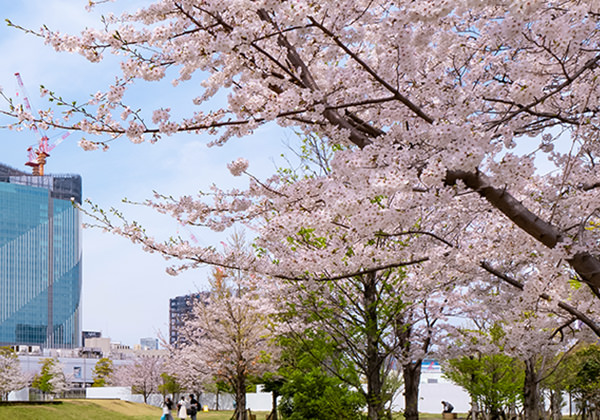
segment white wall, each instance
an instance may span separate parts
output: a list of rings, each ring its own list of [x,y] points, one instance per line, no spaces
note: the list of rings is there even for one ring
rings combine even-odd
[[[26,387],[18,391],[11,391],[8,395],[8,401],[29,401],[29,389],[30,388]]]
[[[132,397],[131,387],[87,387],[86,390],[86,398],[91,399],[122,399],[120,400],[130,401]]]
[[[271,411],[272,407],[272,395],[269,391],[269,393],[246,393],[246,399],[247,407],[254,411]]]
[[[464,413],[470,411],[470,397],[463,388],[448,382],[441,382],[437,383],[421,383],[419,391],[419,411],[425,413],[442,413],[442,400],[450,402],[454,407],[454,412]],[[395,411],[403,410],[405,405],[404,402],[404,396],[400,390],[393,399],[392,408]]]

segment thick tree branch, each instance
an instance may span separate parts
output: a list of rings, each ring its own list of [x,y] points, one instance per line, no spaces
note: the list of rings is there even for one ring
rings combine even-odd
[[[534,238],[549,248],[553,248],[559,243],[566,239],[562,232],[555,226],[541,219],[533,213],[504,189],[493,187],[486,176],[478,171],[471,172],[459,170],[447,171],[445,181],[446,185],[454,185],[460,180],[469,188],[475,191],[518,226]],[[589,252],[578,252],[566,260],[579,275],[583,281],[595,287],[600,289],[600,260]]]

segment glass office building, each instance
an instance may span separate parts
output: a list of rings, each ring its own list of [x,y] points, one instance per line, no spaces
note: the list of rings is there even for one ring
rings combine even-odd
[[[47,348],[71,348],[80,346],[81,332],[80,320],[81,270],[81,231],[80,214],[72,202],[81,203],[81,177],[77,175],[54,175],[34,176],[0,164],[0,345],[35,345]]]

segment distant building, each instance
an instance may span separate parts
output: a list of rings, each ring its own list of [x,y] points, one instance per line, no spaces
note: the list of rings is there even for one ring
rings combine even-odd
[[[191,316],[194,301],[201,301],[205,302],[208,298],[208,292],[201,292],[199,293],[180,296],[170,299],[169,306],[169,343],[172,345],[176,345],[180,340],[178,331],[187,317]]]
[[[140,345],[142,350],[158,350],[159,346],[159,342],[157,338],[148,337],[146,338],[141,338],[140,341]]]
[[[93,338],[100,338],[102,337],[102,333],[98,331],[82,331],[82,338],[81,345],[84,346],[85,346],[86,339]]]
[[[84,343],[84,350],[92,352],[99,354],[106,355],[110,354],[111,348],[111,339],[107,337],[91,337],[85,339]]]
[[[80,318],[81,270],[81,255],[80,212],[72,203],[81,203],[82,184],[80,175],[31,175],[4,165],[0,164],[0,345],[15,345],[38,346],[45,348],[74,348],[80,346],[81,334]]]

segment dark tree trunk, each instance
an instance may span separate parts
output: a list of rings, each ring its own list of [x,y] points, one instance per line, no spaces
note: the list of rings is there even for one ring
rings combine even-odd
[[[419,359],[403,366],[404,391],[405,405],[404,416],[406,420],[418,420],[419,416],[418,408],[419,394],[419,388],[422,360]]]
[[[374,273],[365,276],[363,296],[365,309],[365,332],[367,344],[366,357],[367,396],[367,416],[369,420],[379,420],[385,417],[384,407],[385,403],[383,395],[383,386],[382,367],[386,358],[380,354],[380,339],[377,308],[377,298],[376,276]]]
[[[540,400],[539,383],[536,371],[535,370],[536,358],[532,357],[525,361],[525,373],[523,406],[524,414],[524,420],[540,420]]]
[[[236,398],[236,406],[234,416],[235,420],[247,420],[246,403],[246,386],[245,382],[246,378],[242,372],[238,372],[238,376],[236,379],[235,390]]]
[[[278,393],[273,391],[272,394],[272,412],[270,416],[269,415],[269,420],[278,420],[277,403]]]

